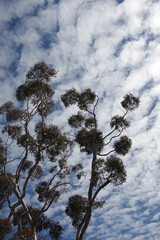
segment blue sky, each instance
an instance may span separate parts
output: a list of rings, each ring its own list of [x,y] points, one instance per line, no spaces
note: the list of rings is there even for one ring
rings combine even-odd
[[[55,89],[54,100],[58,101],[65,90],[74,87],[79,91],[88,87],[100,94],[101,100],[97,112],[100,128],[107,132],[109,128],[109,120],[116,114],[121,114],[119,103],[125,94],[130,92],[141,99],[140,108],[128,117],[132,123],[130,129],[125,133],[133,140],[133,146],[131,152],[123,158],[128,175],[126,183],[120,187],[109,186],[100,196],[107,201],[103,209],[95,210],[91,223],[86,236],[86,240],[131,240],[156,240],[160,239],[160,200],[160,145],[160,116],[159,112],[160,106],[160,1],[150,0],[65,0],[11,0],[0,0],[0,78],[1,84],[0,105],[9,100],[15,101],[15,88],[24,82],[26,73],[30,67],[41,60],[53,65],[59,71],[57,77],[51,81]],[[59,102],[59,110],[54,113],[54,120],[50,117],[50,121],[58,125],[65,131],[70,130],[67,124],[67,118],[74,112],[75,108],[64,109],[63,103]],[[56,215],[58,220],[62,216],[67,198],[72,195],[72,190],[64,195],[59,204],[49,210],[48,216]],[[64,215],[62,223],[65,229],[63,240],[74,239],[74,230],[69,219]],[[71,163],[82,160],[87,168],[87,160],[79,152],[78,146],[76,146],[70,159]],[[87,186],[86,181],[81,189],[76,190],[77,193],[85,194]]]

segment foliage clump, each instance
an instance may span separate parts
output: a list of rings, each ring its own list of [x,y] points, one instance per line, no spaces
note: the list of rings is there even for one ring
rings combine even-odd
[[[122,107],[127,111],[132,111],[136,109],[137,108],[138,108],[140,101],[139,99],[131,94],[127,94],[126,96],[125,94],[123,101],[121,103]]]
[[[96,96],[95,92],[93,92],[89,89],[85,89],[85,90],[81,92],[83,93],[79,93],[73,88],[74,89],[67,90],[65,94],[61,96],[61,100],[62,100],[66,108],[67,107],[68,107],[73,104],[77,104],[81,111],[82,110],[87,109],[89,105],[93,103],[95,101],[96,97]]]
[[[11,233],[12,230],[12,226],[10,220],[7,218],[4,218],[0,219],[0,238],[1,240],[5,240],[7,235],[10,233]]]
[[[114,146],[115,150],[118,154],[123,155],[125,156],[129,151],[131,148],[132,143],[131,139],[130,139],[126,136],[122,136],[119,140],[115,141]]]
[[[115,129],[120,131],[121,129],[125,129],[129,127],[130,126],[130,122],[127,120],[122,116],[115,115],[117,116],[112,117],[110,124],[111,128],[115,128]]]
[[[110,180],[115,186],[122,185],[126,180],[126,176],[127,176],[125,168],[123,162],[120,158],[115,157],[115,156],[112,155],[108,157],[107,158],[104,165],[104,170],[108,172],[110,176]]]
[[[85,129],[81,129],[77,134],[75,140],[80,146],[80,149],[82,152],[86,152],[88,154],[92,154],[94,151],[101,152],[101,151],[103,147],[104,142],[103,141],[102,132],[98,131],[95,132],[95,131],[93,128],[89,130]]]
[[[34,226],[36,230],[36,232],[40,232],[44,230],[48,230],[49,231],[49,235],[53,240],[57,240],[59,239],[63,229],[59,223],[60,222],[55,222],[49,218],[44,215],[38,208],[34,208],[30,206],[27,206],[27,209],[30,214],[32,219],[32,223]],[[32,239],[34,236],[34,234],[31,228],[27,227],[29,226],[29,221],[28,216],[26,211],[27,210],[22,207],[18,208],[13,218],[13,222],[12,220],[14,226],[21,224],[22,231],[23,235],[27,240],[28,237]],[[17,232],[14,236],[19,235],[19,232]],[[23,215],[23,219],[22,217]]]
[[[85,198],[79,195],[75,195],[75,196],[70,197],[68,201],[68,204],[65,210],[65,212],[72,220],[72,225],[77,228],[80,224],[82,220],[87,209],[88,203],[87,198]]]

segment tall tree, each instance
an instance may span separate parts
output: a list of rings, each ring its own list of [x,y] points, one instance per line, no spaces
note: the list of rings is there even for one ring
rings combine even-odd
[[[51,78],[56,76],[56,72],[53,67],[43,62],[38,62],[27,72],[25,83],[21,85],[17,88],[16,95],[20,108],[15,106],[13,102],[7,102],[0,107],[1,120],[2,126],[2,137],[0,140],[0,210],[4,208],[8,215],[4,218],[0,219],[0,239],[5,239],[7,234],[13,232],[11,239],[24,240],[26,239],[31,240],[42,239],[42,235],[46,231],[51,239],[59,239],[62,231],[61,225],[46,216],[45,213],[58,199],[65,188],[70,183],[65,181],[65,177],[70,173],[71,169],[67,164],[67,160],[68,154],[72,145],[72,142],[65,133],[61,133],[60,129],[56,125],[50,124],[48,125],[46,120],[48,115],[52,113],[54,109],[54,104],[52,98],[54,92],[50,84]],[[38,204],[35,197],[33,206],[32,201],[28,204],[27,198],[38,196],[37,197]]]
[[[112,118],[110,124],[111,130],[109,133],[103,134],[98,125],[96,110],[99,100],[98,96],[94,92],[89,89],[86,89],[80,93],[73,89],[69,89],[61,98],[66,108],[73,104],[77,104],[79,110],[77,114],[71,116],[68,121],[71,127],[75,128],[75,140],[79,145],[80,151],[92,156],[90,164],[90,179],[88,185],[88,192],[86,196],[75,195],[69,198],[65,212],[72,220],[72,224],[77,230],[76,240],[83,240],[91,219],[92,213],[95,208],[102,207],[104,202],[100,201],[97,201],[97,196],[107,185],[111,183],[116,186],[123,184],[126,180],[126,171],[122,160],[116,154],[124,156],[131,150],[132,141],[125,135],[121,136],[123,131],[130,126],[130,122],[125,118],[129,111],[132,111],[139,106],[139,99],[130,94],[126,95],[121,103],[125,113],[121,116],[117,115]],[[113,143],[113,149],[108,148],[115,138],[119,138]]]

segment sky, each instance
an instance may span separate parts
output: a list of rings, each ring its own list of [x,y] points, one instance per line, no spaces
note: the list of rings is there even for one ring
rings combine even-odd
[[[123,159],[127,174],[127,182],[118,188],[110,184],[99,196],[106,202],[103,208],[95,210],[85,240],[160,240],[160,144],[160,116],[159,112],[160,106],[160,0],[154,0],[33,0],[0,0],[0,105],[9,100],[16,102],[15,91],[18,86],[24,83],[26,71],[37,62],[43,61],[54,66],[58,72],[57,77],[52,79],[52,85],[55,91],[54,99],[58,110],[54,112],[54,117],[49,119],[52,123],[57,124],[64,131],[70,130],[66,120],[76,110],[75,106],[66,110],[60,100],[60,96],[64,93],[66,89],[75,88],[80,91],[86,88],[90,88],[98,93],[101,99],[97,109],[97,114],[99,126],[104,132],[108,132],[110,119],[116,114],[122,114],[120,107],[120,102],[125,94],[131,93],[140,99],[140,107],[128,116],[132,126],[124,133],[132,139],[132,149]],[[68,191],[56,206],[52,206],[48,213],[49,217],[53,215],[60,220],[63,215],[62,224],[65,228],[62,240],[74,239],[75,231],[72,227],[70,219],[64,215],[65,204],[69,196],[76,193],[86,194],[87,183],[85,181],[81,189]],[[73,163],[82,161],[87,167],[89,159],[79,152],[79,147],[75,147],[69,161]]]

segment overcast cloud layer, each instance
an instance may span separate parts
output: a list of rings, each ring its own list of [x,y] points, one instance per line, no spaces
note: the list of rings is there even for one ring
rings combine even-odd
[[[109,130],[108,124],[111,117],[122,113],[118,105],[126,93],[131,93],[140,98],[141,103],[139,108],[129,116],[132,123],[131,127],[126,133],[133,141],[132,151],[123,159],[128,173],[127,183],[120,187],[109,186],[100,196],[107,200],[103,209],[95,210],[90,226],[87,233],[86,240],[153,240],[160,239],[160,152],[160,33],[160,0],[54,0],[0,0],[0,78],[1,84],[0,105],[9,100],[15,100],[15,88],[24,82],[26,73],[30,66],[41,60],[53,65],[59,71],[56,79],[52,79],[55,90],[55,101],[60,100],[60,96],[67,89],[75,87],[78,91],[88,87],[98,92],[101,99],[97,112],[100,127],[105,131]],[[57,102],[62,109],[56,112],[53,123],[58,125],[64,130],[69,130],[67,123],[67,117],[74,111],[70,108],[66,111],[61,102]],[[71,234],[75,234],[69,219],[65,215],[63,223],[65,227],[64,240],[71,239]],[[48,215],[63,213],[65,200],[72,194],[68,192],[56,211],[54,207],[49,211]],[[70,161],[72,162],[82,160],[77,146]],[[86,184],[80,191],[84,195]],[[88,160],[84,161],[86,166]]]

